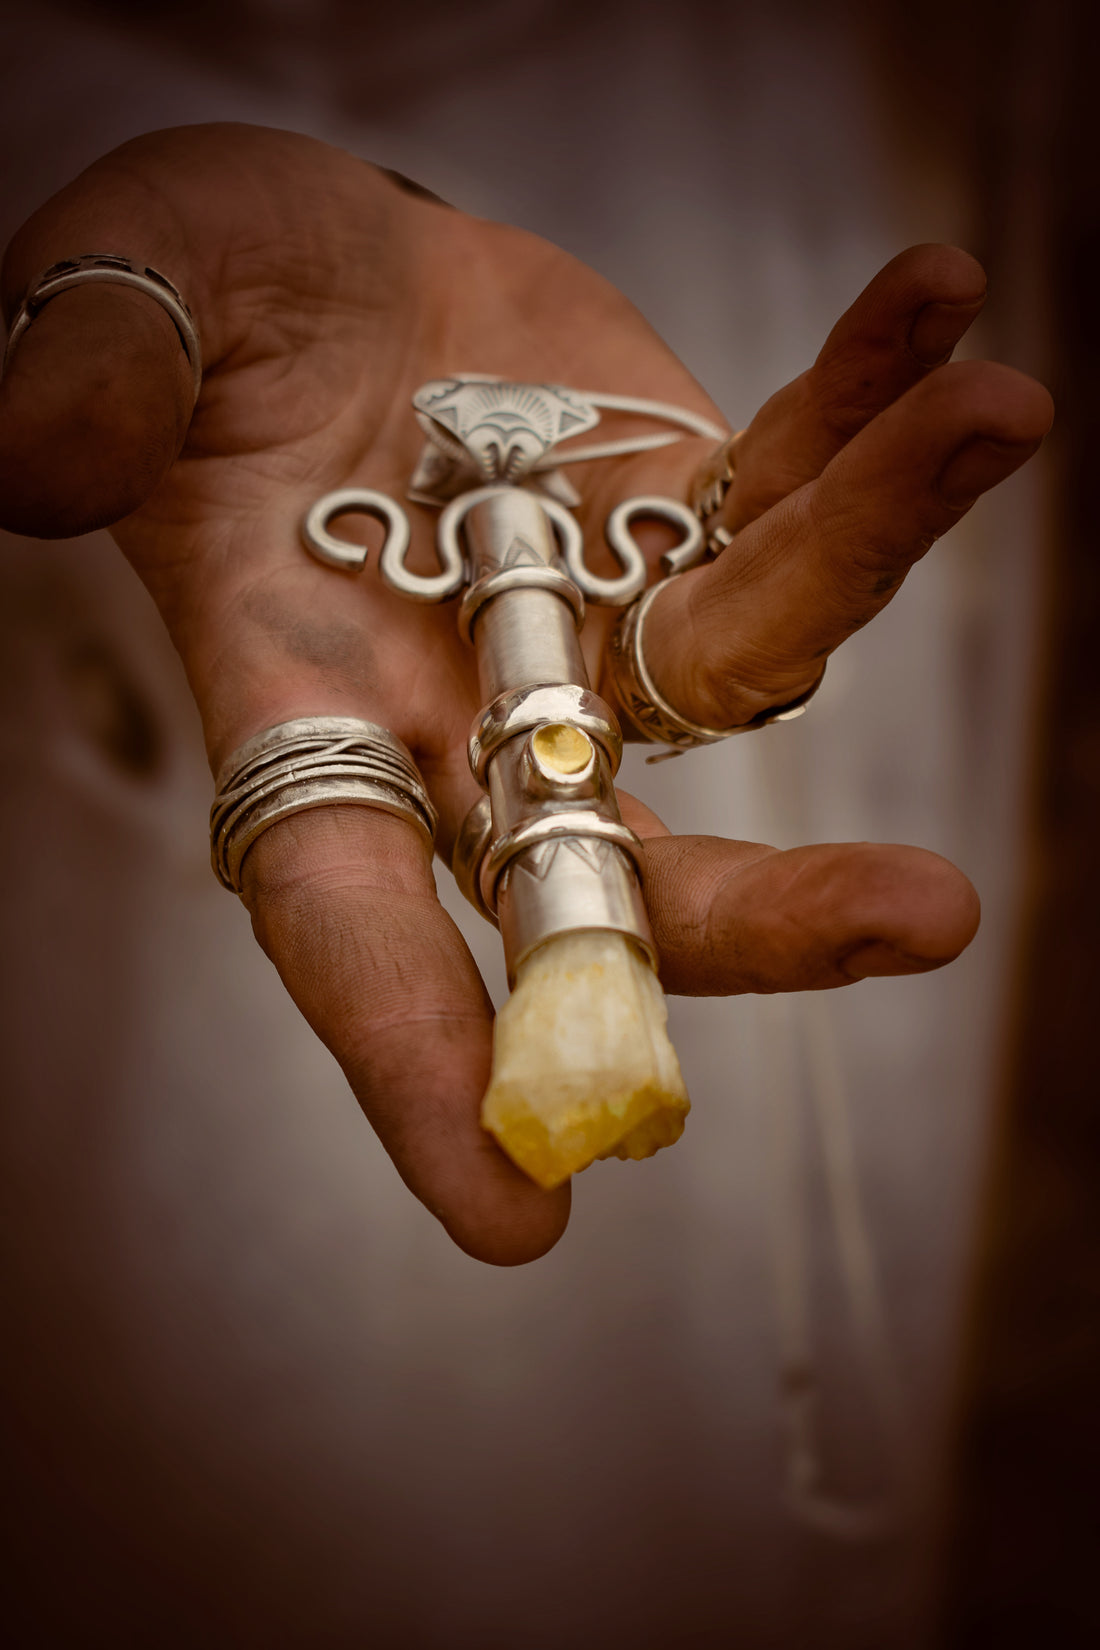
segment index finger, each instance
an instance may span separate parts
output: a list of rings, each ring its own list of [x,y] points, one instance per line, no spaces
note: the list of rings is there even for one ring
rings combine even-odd
[[[736,442],[734,482],[714,523],[734,533],[802,485],[815,479],[846,443],[882,411],[945,360],[984,306],[986,287],[985,273],[975,259],[957,247],[932,244],[912,247],[897,255],[881,270],[835,324],[812,367],[768,399]]]

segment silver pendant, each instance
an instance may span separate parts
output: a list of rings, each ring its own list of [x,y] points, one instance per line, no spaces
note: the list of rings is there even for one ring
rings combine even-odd
[[[621,606],[642,595],[649,567],[630,529],[640,517],[659,518],[681,529],[681,542],[661,559],[663,573],[680,572],[704,559],[703,529],[697,515],[681,501],[652,495],[625,500],[612,511],[604,532],[620,566],[615,576],[596,575],[585,562],[582,530],[571,512],[581,498],[561,474],[561,466],[652,450],[693,434],[717,440],[724,433],[706,418],[666,403],[470,374],[426,382],[413,397],[413,413],[427,440],[407,489],[410,500],[442,509],[436,535],[439,572],[415,574],[406,564],[410,527],[402,506],[374,489],[343,488],[316,501],[301,527],[306,549],[326,566],[357,573],[368,553],[331,531],[340,515],[366,512],[387,527],[378,570],[387,586],[416,601],[439,602],[464,594],[458,613],[459,632],[474,645],[487,702],[470,736],[470,767],[486,794],[463,829],[456,852],[456,876],[474,904],[501,927],[510,981],[527,954],[554,934],[601,928],[629,935],[657,965],[642,895],[643,845],[621,820],[612,780],[621,756],[622,735],[613,711],[590,689],[578,638],[587,602]],[[598,426],[601,408],[658,420],[673,428],[601,442],[576,442]]]

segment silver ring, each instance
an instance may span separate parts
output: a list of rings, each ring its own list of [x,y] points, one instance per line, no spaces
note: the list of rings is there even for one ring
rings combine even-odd
[[[301,811],[339,804],[369,806],[408,820],[420,831],[430,851],[438,818],[410,751],[390,730],[358,718],[325,716],[298,718],[270,728],[239,747],[219,769],[210,820],[212,866],[223,887],[241,894],[241,869],[246,853],[262,832],[279,821]]]
[[[532,683],[500,694],[485,707],[470,734],[468,748],[470,769],[480,785],[487,785],[486,770],[491,759],[503,745],[519,734],[549,723],[564,722],[584,732],[604,750],[613,777],[621,764],[623,741],[618,723],[609,706],[593,691],[573,683]]]
[[[151,267],[139,264],[119,254],[106,253],[84,255],[58,261],[33,281],[12,322],[0,372],[6,372],[17,343],[46,304],[61,293],[87,281],[128,286],[155,300],[170,315],[191,368],[194,400],[198,399],[202,376],[201,343],[195,320],[177,288],[167,278]]]
[[[708,526],[711,521],[723,508],[735,477],[737,447],[746,431],[738,430],[724,441],[708,458],[698,472],[692,485],[690,496],[691,507],[706,532],[706,553],[716,557],[732,542],[733,534],[722,524]]]
[[[486,904],[495,910],[497,888],[510,863],[529,849],[562,839],[577,839],[608,842],[628,855],[638,875],[639,883],[643,882],[646,864],[644,842],[619,819],[612,819],[588,807],[580,806],[574,809],[558,811],[530,818],[518,824],[492,842],[479,868],[480,892]]]
[[[452,861],[452,872],[459,890],[481,915],[495,926],[499,926],[497,914],[485,900],[481,884],[481,868],[493,840],[491,801],[488,794],[483,794],[472,806],[465,817],[456,838]]]
[[[746,723],[719,730],[692,721],[670,705],[655,685],[644,658],[644,621],[656,596],[673,581],[669,579],[653,586],[621,616],[611,636],[609,648],[610,673],[622,711],[644,739],[673,746],[670,755],[709,744],[780,721],[792,720],[801,715],[821,684],[825,668],[807,691],[787,703],[761,711]]]

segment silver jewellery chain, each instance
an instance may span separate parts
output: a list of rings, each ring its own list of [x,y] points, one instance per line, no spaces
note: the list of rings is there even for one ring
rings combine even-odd
[[[246,853],[263,831],[298,812],[337,804],[368,806],[407,820],[420,832],[430,851],[438,818],[410,751],[392,732],[376,724],[351,717],[306,717],[285,722],[260,733],[235,750],[219,770],[210,820],[213,868],[222,886],[240,895],[242,866]]]
[[[127,286],[153,299],[167,312],[174,325],[191,368],[194,401],[198,399],[202,377],[201,343],[194,317],[177,288],[158,271],[119,254],[100,253],[59,260],[33,281],[12,321],[0,374],[6,372],[18,342],[47,303],[64,292],[85,283],[101,283]]]

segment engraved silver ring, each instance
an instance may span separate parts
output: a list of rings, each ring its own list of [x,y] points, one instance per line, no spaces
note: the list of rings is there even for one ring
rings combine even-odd
[[[33,281],[12,321],[0,374],[6,372],[18,342],[47,303],[64,292],[88,282],[128,286],[153,299],[167,312],[173,323],[191,368],[193,397],[197,402],[202,378],[201,341],[194,317],[176,286],[154,268],[115,253],[97,253],[59,260]]]
[[[668,579],[651,587],[643,596],[624,611],[612,634],[609,647],[610,674],[622,712],[643,739],[672,746],[670,750],[648,759],[652,762],[781,721],[793,720],[801,715],[821,684],[825,667],[808,690],[787,703],[765,709],[745,723],[720,730],[697,723],[676,710],[662,695],[649,671],[644,652],[644,624],[655,597],[673,581]]]

